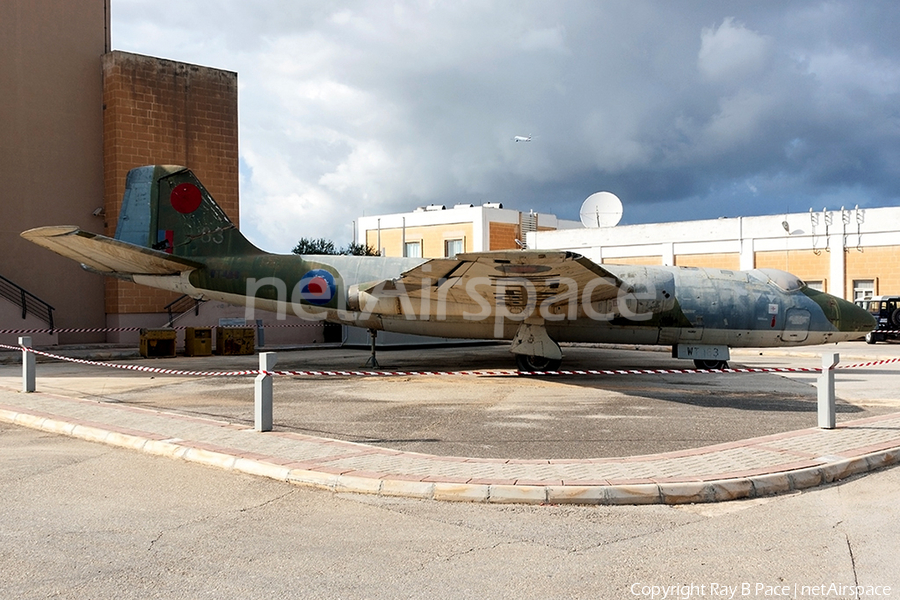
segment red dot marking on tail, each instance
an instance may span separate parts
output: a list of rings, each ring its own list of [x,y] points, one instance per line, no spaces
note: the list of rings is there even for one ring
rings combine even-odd
[[[199,189],[196,185],[189,183],[182,183],[173,189],[170,196],[170,201],[174,209],[180,213],[184,214],[188,214],[192,213],[198,209],[202,201],[202,195]]]

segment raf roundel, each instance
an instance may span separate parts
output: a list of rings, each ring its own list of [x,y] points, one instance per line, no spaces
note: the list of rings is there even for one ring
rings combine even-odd
[[[202,200],[202,194],[199,188],[195,185],[191,183],[182,183],[175,187],[170,194],[170,201],[174,209],[180,213],[185,214],[189,214],[194,212],[200,207]]]
[[[303,300],[315,305],[324,305],[331,301],[335,294],[336,290],[336,286],[333,275],[329,272],[321,269],[318,269],[307,272],[300,281],[300,295]]]

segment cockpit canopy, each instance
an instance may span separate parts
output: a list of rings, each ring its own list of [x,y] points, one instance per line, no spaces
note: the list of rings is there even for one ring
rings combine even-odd
[[[760,269],[755,269],[750,271],[750,276],[767,283],[770,283],[783,291],[788,292],[798,291],[806,287],[806,283],[801,279],[795,275],[779,269],[765,268]]]

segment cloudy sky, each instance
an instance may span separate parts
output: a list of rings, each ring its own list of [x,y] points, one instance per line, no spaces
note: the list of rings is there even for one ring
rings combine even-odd
[[[506,207],[552,213],[577,221],[580,204],[590,193],[608,189],[625,203],[623,224],[797,212],[845,207],[900,205],[900,4],[894,0],[772,1],[745,2],[644,0],[466,1],[431,2],[258,0],[112,0],[112,48],[238,72],[239,89],[242,229],[256,243],[269,251],[288,252],[300,237],[330,237],[340,246],[351,239],[351,223],[357,216],[407,211],[428,203],[502,202]],[[531,143],[513,142],[516,135],[533,136]]]

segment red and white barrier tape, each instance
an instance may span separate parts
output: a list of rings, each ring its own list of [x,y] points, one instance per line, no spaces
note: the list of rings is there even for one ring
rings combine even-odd
[[[69,333],[94,333],[117,332],[128,332],[139,331],[143,329],[154,329],[146,327],[117,327],[115,328],[75,328],[33,329],[6,329],[0,330],[0,334],[46,334]],[[321,320],[316,322],[293,324],[277,324],[263,325],[258,327],[265,328],[284,328],[313,327],[322,324]],[[164,329],[183,330],[191,327],[196,328],[206,328],[215,329],[216,327],[231,328],[247,327],[252,328],[257,328],[257,324],[242,326],[233,325],[223,326],[207,326],[203,327],[193,326],[160,327],[156,329]]]
[[[750,368],[732,369],[717,370],[695,369],[636,369],[532,371],[507,370],[489,371],[339,371],[282,371],[262,372],[268,375],[307,376],[417,376],[472,375],[495,376],[502,375],[535,376],[597,375],[658,374],[736,373],[769,372],[821,372],[819,368]]]
[[[463,376],[467,375],[474,376],[512,376],[522,374],[518,371],[511,369],[509,370],[486,370],[464,371],[280,371],[260,371],[261,374],[279,376],[322,376],[326,377],[343,376],[363,376],[367,377],[390,376]]]
[[[889,359],[859,363],[846,365],[839,365],[835,367],[838,369],[843,369],[862,368],[900,362],[900,358],[892,358],[894,359]]]
[[[149,327],[135,327],[93,328],[75,328],[11,329],[0,329],[0,334],[46,334],[69,333],[96,333],[119,332],[133,332],[145,329],[154,329]],[[261,328],[288,328],[311,327],[322,325],[325,321],[315,321],[306,323],[288,324],[266,324],[260,325],[250,324],[242,326],[238,325],[214,326],[185,326],[181,325],[171,327],[161,326],[156,329],[167,329],[182,330],[190,328],[209,328],[213,329],[217,327],[232,328],[242,327]],[[900,335],[900,330],[876,330],[871,333]]]
[[[634,374],[684,374],[707,373],[780,373],[803,372],[820,373],[823,368],[807,367],[768,367],[748,368],[703,369],[637,369],[615,370],[580,370],[519,372],[520,375],[611,375]],[[893,358],[884,360],[836,366],[835,369],[846,369],[867,367],[900,362],[900,358]]]
[[[31,348],[0,344],[0,348],[10,350],[21,350],[49,358],[73,363],[160,374],[190,376],[217,376],[221,377],[258,375],[324,377],[347,376],[379,377],[394,376],[449,376],[453,375],[488,376],[549,376],[594,375],[695,374],[710,373],[794,373],[798,372],[819,373],[823,369],[811,367],[772,367],[711,369],[631,369],[585,370],[529,371],[505,370],[444,371],[325,371],[313,370],[295,371],[291,370],[263,371],[256,369],[232,371],[193,371],[157,368],[139,365],[102,362],[56,355]],[[889,359],[846,365],[837,365],[837,369],[863,368],[900,362],[900,358]]]
[[[223,371],[189,371],[142,366],[143,365],[111,363],[81,359],[56,355],[31,348],[19,346],[11,346],[0,343],[0,348],[10,350],[21,350],[45,357],[68,362],[87,365],[122,369],[135,371],[173,375],[200,376],[238,376],[257,375],[261,373],[257,370]]]

